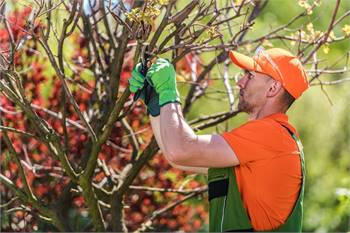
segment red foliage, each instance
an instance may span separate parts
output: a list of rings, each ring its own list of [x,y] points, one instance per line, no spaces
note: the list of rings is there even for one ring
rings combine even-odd
[[[27,23],[28,16],[29,16],[32,10],[32,8],[30,7],[25,7],[23,10],[19,11],[20,10],[16,10],[8,17],[8,21],[13,34],[14,40],[15,41],[17,41],[27,34],[25,27]]]
[[[63,107],[62,98],[62,84],[57,76],[48,76],[45,72],[49,65],[47,59],[32,54],[38,46],[36,41],[29,38],[24,47],[16,57],[15,65],[19,69],[28,70],[21,74],[26,95],[31,103],[38,106],[32,109],[54,130],[61,136],[62,146],[64,141],[62,121],[56,116],[64,107],[67,119],[81,125],[82,124],[72,105],[67,101]],[[28,182],[36,196],[42,201],[48,204],[58,199],[69,180],[63,170],[60,163],[47,146],[34,137],[30,138],[14,133],[8,133],[9,137],[14,148],[24,162]],[[172,193],[156,193],[148,191],[131,191],[124,203],[131,207],[125,209],[128,230],[135,230],[158,209],[165,206],[171,200],[178,200],[183,196]],[[72,93],[81,111],[88,111],[91,107],[92,90],[96,87],[93,80],[87,81],[80,78],[80,72],[90,67],[87,50],[86,51],[87,41],[83,34],[73,34],[74,51],[71,56],[77,73],[68,84],[72,87]],[[155,222],[155,229],[161,229],[192,231],[198,231],[207,216],[204,208],[199,209],[185,204],[177,206],[174,210],[162,215]],[[161,155],[157,155],[141,172],[134,185],[165,188],[176,188],[176,182],[185,178],[184,173],[170,167],[166,160]],[[105,162],[113,173],[118,173],[131,159],[132,147],[125,136],[127,133],[119,121],[113,127],[109,140],[118,146],[103,145],[98,157]],[[38,136],[36,129],[22,111],[3,94],[0,98],[2,110],[1,115],[4,125],[28,132]],[[69,161],[75,166],[79,164],[89,144],[90,137],[86,131],[71,124],[67,124],[68,140],[69,147],[67,152]],[[143,132],[139,134],[144,142],[149,142],[152,135],[151,128],[145,119],[146,115],[145,109],[139,102],[126,118],[135,132]],[[27,20],[32,8],[28,7],[21,11],[15,11],[8,19],[16,42],[27,36],[26,29]],[[2,173],[14,182],[18,187],[22,187],[23,183],[18,174],[18,167],[12,159],[7,160],[1,155]],[[127,87],[127,82],[132,70],[132,57],[126,56],[120,83],[122,89]],[[9,45],[9,36],[5,29],[0,29],[0,50],[7,50]],[[85,207],[82,195],[76,193],[69,207],[79,209]],[[95,174],[94,182],[103,182],[105,175],[101,169]],[[28,231],[32,231],[37,224],[34,217],[27,223]],[[200,186],[200,182],[192,181],[187,184],[185,188],[195,188]],[[4,189],[1,195],[7,199],[11,198],[11,191]],[[7,154],[8,149],[5,143],[1,141],[1,148],[2,154]],[[43,95],[43,87],[47,87],[49,85],[49,95],[46,100]],[[141,149],[145,148],[148,143],[142,143]],[[188,71],[188,66],[184,65],[183,70]],[[177,179],[170,179],[170,174]],[[37,28],[41,26],[39,22]]]

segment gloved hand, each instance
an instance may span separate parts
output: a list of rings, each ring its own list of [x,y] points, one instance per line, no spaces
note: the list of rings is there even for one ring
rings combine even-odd
[[[167,60],[162,58],[158,58],[156,62],[150,68],[147,73],[146,78],[149,83],[155,88],[155,90],[159,95],[159,106],[162,106],[168,103],[173,102],[180,102],[179,94],[176,87],[176,73],[174,68],[172,64]]]
[[[132,76],[129,80],[129,90],[135,94],[138,90],[142,90],[141,93],[140,97],[143,101],[145,104],[146,95],[146,88],[142,89],[144,85],[145,81],[145,77],[140,73],[142,67],[141,63],[138,63],[135,67],[132,72]],[[147,113],[155,117],[159,115],[160,113],[159,99],[159,95],[155,92],[154,88],[151,88],[151,92],[147,93],[149,101],[147,105]]]
[[[144,77],[141,73],[142,64],[140,63],[138,63],[134,68],[132,72],[132,77],[128,80],[129,84],[129,89],[132,93],[136,93],[137,91],[142,89],[144,85],[145,78]]]

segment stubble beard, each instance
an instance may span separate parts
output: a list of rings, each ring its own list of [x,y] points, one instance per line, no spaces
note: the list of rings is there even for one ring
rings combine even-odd
[[[245,100],[243,94],[241,97],[240,95],[238,106],[238,111],[240,112],[244,112],[248,114],[252,112],[252,106]]]

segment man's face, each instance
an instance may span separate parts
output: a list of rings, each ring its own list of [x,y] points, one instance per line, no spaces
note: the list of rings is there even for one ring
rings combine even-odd
[[[259,110],[266,102],[267,97],[266,94],[269,87],[269,82],[271,79],[269,76],[259,73],[251,71],[245,71],[244,77],[240,79],[237,84],[240,88],[238,110],[249,114]]]

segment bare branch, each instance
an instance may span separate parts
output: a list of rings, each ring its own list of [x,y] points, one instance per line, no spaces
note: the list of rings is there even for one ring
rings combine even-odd
[[[242,28],[231,40],[231,42],[235,41],[237,36],[239,35],[238,42],[239,43],[242,41],[245,34],[245,32],[250,26],[261,10],[266,4],[266,2],[261,2],[259,1],[255,6],[252,12],[249,17],[248,21],[244,24]],[[206,66],[202,72],[198,77],[197,82],[198,82],[202,81],[205,77],[212,69],[215,65],[220,63],[224,61],[228,58],[228,52],[224,50]],[[183,114],[185,115],[189,112],[190,108],[193,103],[197,98],[193,96],[196,90],[196,87],[192,85],[187,95],[183,109]]]
[[[132,128],[128,123],[126,119],[127,118],[123,118],[121,122],[129,136],[129,140],[133,148],[132,157],[131,161],[133,162],[136,158],[138,152],[140,148],[139,145],[139,143],[135,135],[135,133]]]
[[[322,85],[320,86],[329,85],[337,85],[350,81],[350,78],[345,78],[341,79],[332,81],[320,81],[317,83],[313,83],[309,85],[311,86],[317,86]]]
[[[79,117],[81,119],[88,130],[89,134],[90,134],[93,141],[96,142],[97,138],[95,133],[91,126],[85,118],[81,111],[80,111],[79,107],[70,90],[65,79],[65,76],[61,69],[58,66],[55,59],[53,54],[49,46],[47,41],[38,39],[40,42],[47,54],[50,60],[50,61],[62,83],[65,93],[73,106],[75,111]]]
[[[214,126],[231,118],[232,117],[236,116],[236,115],[241,112],[238,111],[230,111],[218,117],[214,118],[209,121],[205,123],[203,123],[195,127],[194,126],[194,131],[197,131],[202,130],[209,127]]]
[[[32,190],[28,183],[27,178],[20,160],[19,156],[14,148],[12,143],[6,131],[3,131],[2,134],[4,140],[9,150],[11,155],[19,169],[19,173],[22,181],[24,185],[24,189],[26,193],[30,200],[37,201],[37,198],[32,191]],[[0,124],[1,130],[3,127],[3,122],[4,121],[0,120]]]
[[[47,217],[48,222],[49,222],[54,225],[57,229],[61,231],[65,231],[63,224],[59,219],[56,213],[52,210],[44,206],[40,201],[32,199],[32,198],[27,196],[23,191],[14,185],[12,181],[2,174],[0,174],[0,179],[1,183],[14,192],[19,199],[25,204],[28,205],[28,204],[33,206],[34,208],[38,209],[43,216]]]
[[[12,198],[7,202],[3,204],[0,205],[0,208],[5,208],[11,205],[11,204],[17,200],[18,200],[18,197],[14,197]]]
[[[131,185],[130,188],[132,190],[150,191],[155,192],[169,192],[176,193],[184,195],[190,194],[197,191],[207,188],[206,186],[204,187],[200,187],[195,189],[191,189],[185,190],[179,189],[163,188],[159,188],[143,186],[137,186]]]
[[[224,72],[223,77],[224,81],[224,85],[227,91],[228,99],[229,97],[229,102],[230,110],[233,111],[234,109],[234,101],[235,101],[232,90],[231,86],[228,79],[228,66],[230,61],[228,60],[227,59],[224,63]]]
[[[28,137],[32,138],[31,137],[39,139],[35,136],[35,135],[24,131],[9,127],[8,127],[1,125],[0,126],[0,132],[5,131],[17,133],[27,137]]]
[[[186,201],[203,193],[207,191],[207,187],[203,187],[186,196],[179,200],[174,201],[174,202],[169,204],[161,209],[153,212],[153,213],[150,218],[143,223],[140,228],[136,231],[134,232],[142,232],[148,230],[146,229],[151,229],[152,223],[154,219],[155,219],[162,214],[172,209],[178,205]]]
[[[313,50],[304,58],[303,57],[302,63],[305,64],[308,60],[312,58],[313,54],[325,43],[326,43],[330,33],[334,26],[334,24],[339,7],[340,3],[340,0],[337,0],[336,4],[334,8],[333,14],[330,22],[328,28],[321,41],[318,42]]]

